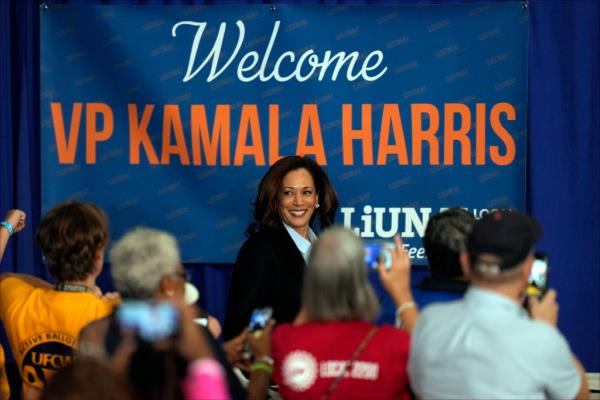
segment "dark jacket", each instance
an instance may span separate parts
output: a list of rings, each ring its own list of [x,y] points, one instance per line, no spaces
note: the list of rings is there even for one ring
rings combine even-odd
[[[273,317],[277,323],[293,322],[300,309],[302,285],[306,264],[302,255],[283,225],[273,228],[263,228],[248,238],[239,251],[233,273],[228,299],[223,331],[223,336],[226,341],[238,335],[248,325],[251,314],[254,309],[268,306],[273,308]]]

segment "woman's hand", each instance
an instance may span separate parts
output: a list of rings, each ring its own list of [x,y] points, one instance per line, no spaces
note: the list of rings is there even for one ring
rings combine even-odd
[[[395,248],[386,247],[384,251],[388,251],[391,255],[391,268],[386,269],[383,260],[379,262],[377,270],[378,270],[380,281],[387,292],[395,299],[401,302],[412,301],[412,295],[410,285],[410,271],[411,265],[408,253],[403,247],[399,235],[395,235],[394,240]]]
[[[264,356],[271,357],[271,333],[275,323],[274,319],[270,319],[265,328],[265,329],[252,332],[248,334],[248,343],[251,350],[256,360]]]
[[[10,223],[13,229],[14,233],[19,232],[25,228],[26,217],[26,213],[21,210],[14,209],[8,211],[6,215],[5,220]]]
[[[230,340],[224,343],[223,344],[223,349],[225,353],[227,359],[230,364],[240,369],[245,371],[249,371],[250,365],[250,358],[249,354],[245,350],[244,345],[246,341],[248,334],[248,329],[246,328],[241,334]]]
[[[207,316],[208,319],[207,328],[214,338],[216,339],[221,335],[222,329],[220,322],[214,317],[210,315]]]
[[[386,269],[383,260],[378,265],[378,273],[383,286],[392,298],[397,308],[396,314],[397,322],[397,326],[401,326],[409,332],[412,332],[418,318],[419,314],[417,307],[413,299],[411,288],[410,275],[410,258],[407,252],[403,247],[399,235],[394,236],[395,249],[388,248],[387,251],[391,252],[392,260],[392,264],[390,270]]]

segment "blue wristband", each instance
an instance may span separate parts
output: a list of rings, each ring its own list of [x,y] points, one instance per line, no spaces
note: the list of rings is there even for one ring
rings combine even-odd
[[[1,223],[0,221],[0,226],[1,226],[7,229],[9,233],[9,235],[12,235],[14,232],[14,230],[11,224],[7,221],[2,221]]]

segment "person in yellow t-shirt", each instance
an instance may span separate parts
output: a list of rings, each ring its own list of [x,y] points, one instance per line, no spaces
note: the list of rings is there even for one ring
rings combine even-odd
[[[22,230],[25,226],[26,214],[22,210],[14,209],[8,211],[4,220],[0,222],[0,261],[2,261],[5,249],[6,249],[9,239],[12,235]],[[0,400],[7,400],[10,396],[10,389],[5,368],[5,356],[3,347],[0,344]]]
[[[45,257],[49,271],[57,283],[53,285],[36,277],[20,274],[7,273],[0,276],[0,317],[6,330],[9,342],[23,381],[23,398],[37,398],[48,380],[58,369],[73,362],[73,350],[77,348],[77,338],[82,327],[95,320],[109,315],[118,300],[114,293],[103,295],[94,282],[102,270],[105,249],[108,243],[108,229],[106,217],[101,209],[90,203],[68,201],[55,206],[44,216],[36,235],[37,241]]]

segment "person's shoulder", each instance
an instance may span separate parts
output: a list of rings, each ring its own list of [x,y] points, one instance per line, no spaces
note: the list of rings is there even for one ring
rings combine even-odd
[[[96,318],[103,318],[107,316],[112,313],[116,306],[120,305],[120,301],[116,299],[111,300],[107,300],[87,292],[85,293],[81,293],[81,302],[87,302],[88,306],[92,306],[95,308],[97,316]]]
[[[305,339],[313,337],[318,337],[331,331],[339,332],[341,328],[337,322],[325,322],[310,321],[298,324],[288,323],[276,324],[272,336],[285,340],[296,338],[301,338]]]
[[[271,240],[281,238],[288,234],[285,229],[282,225],[278,225],[274,227],[265,226],[261,227],[258,231],[249,236],[248,241],[258,241]]]
[[[274,327],[271,338],[273,345],[290,343],[290,339],[298,336],[303,330],[303,325],[295,325],[291,323],[281,323],[283,324],[278,324]]]
[[[280,323],[282,324],[277,324],[274,328],[272,336],[279,336],[284,335],[295,332],[295,331],[302,330],[305,326],[305,324],[294,325],[293,323]]]
[[[9,303],[17,297],[24,295],[28,295],[36,288],[21,277],[8,274],[2,274],[0,281],[0,294],[2,294],[2,303]]]
[[[436,302],[425,306],[421,311],[418,319],[416,323],[415,329],[412,333],[412,337],[420,336],[426,332],[433,334],[441,329],[447,329],[455,324],[457,320],[464,316],[464,305],[463,300],[453,300],[455,301]]]
[[[238,254],[242,256],[252,255],[252,257],[262,256],[267,257],[272,256],[274,252],[278,251],[285,247],[286,236],[289,236],[283,227],[261,227],[261,229],[250,235],[242,245]]]
[[[410,338],[409,334],[405,330],[397,328],[394,326],[387,324],[383,324],[378,328],[379,334],[387,340],[389,339],[395,341],[404,341],[408,342],[409,338]]]
[[[247,237],[246,241],[242,244],[242,249],[259,247],[267,245],[270,242],[278,237],[280,233],[277,229],[268,227],[261,227],[258,231],[254,232]]]
[[[0,285],[5,288],[20,287],[26,288],[27,287],[33,287],[23,279],[16,275],[14,275],[10,273],[3,273],[5,274],[0,274]]]
[[[457,300],[434,302],[429,304],[424,307],[421,312],[419,319],[424,318],[439,318],[450,317],[452,313],[458,311],[463,307],[464,303],[462,299],[457,299]]]
[[[518,328],[520,333],[525,341],[527,337],[531,343],[536,346],[541,345],[546,348],[553,348],[557,346],[568,346],[566,339],[556,326],[551,325],[543,321],[528,318],[524,318]]]

